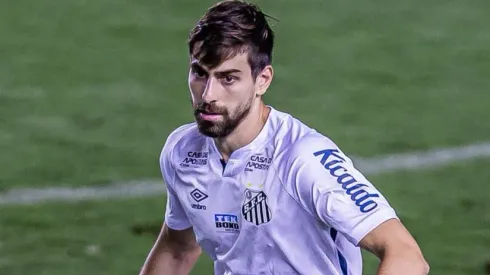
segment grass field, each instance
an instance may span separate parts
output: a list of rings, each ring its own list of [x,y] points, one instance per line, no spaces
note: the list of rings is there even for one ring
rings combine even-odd
[[[35,270],[37,274],[55,275],[68,274],[91,274],[95,275],[112,274],[136,274],[154,240],[162,220],[165,203],[164,198],[155,197],[150,199],[133,199],[66,204],[52,203],[34,207],[3,207],[0,224],[8,225],[0,227],[0,235],[2,242],[0,249],[0,274],[22,275],[29,274]],[[488,193],[483,192],[490,180],[490,170],[486,169],[490,164],[490,160],[457,164],[449,167],[406,173],[394,173],[371,177],[379,188],[399,211],[399,215],[420,243],[432,268],[432,274],[448,275],[471,274],[483,274],[484,262],[490,260],[490,201]],[[207,257],[203,257],[192,273],[196,275],[211,274],[212,266]],[[366,274],[373,274],[377,263],[374,257],[366,255]],[[477,176],[479,180],[471,180]]]
[[[192,120],[187,87],[187,51],[185,41],[189,30],[212,1],[169,0],[157,1],[104,0],[64,1],[3,0],[0,4],[0,191],[21,187],[101,185],[112,182],[159,177],[158,156],[167,135],[174,127]],[[488,31],[490,2],[486,0],[450,1],[435,0],[325,1],[313,0],[291,1],[264,1],[258,1],[267,13],[281,21],[272,23],[277,35],[277,45],[274,62],[276,77],[266,99],[267,103],[291,113],[335,140],[348,154],[364,157],[458,145],[490,140],[490,35]],[[158,227],[162,220],[165,198],[150,198],[64,204],[56,203],[32,206],[0,206],[0,274],[136,274],[154,239],[152,233],[136,234],[130,229],[139,223]],[[490,260],[490,195],[488,161],[477,160],[434,169],[377,175],[370,178],[387,196],[420,242],[432,266],[432,274],[483,274],[485,260]],[[209,261],[203,258],[193,274],[211,274]],[[375,259],[366,254],[366,274],[373,274]]]

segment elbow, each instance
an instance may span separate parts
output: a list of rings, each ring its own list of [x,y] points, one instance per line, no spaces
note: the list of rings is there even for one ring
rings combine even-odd
[[[413,261],[415,265],[416,267],[417,265],[419,272],[418,270],[417,274],[426,275],[429,273],[430,269],[429,263],[427,261],[419,248],[417,247],[416,249],[412,249],[411,252]]]
[[[384,271],[378,274],[392,274],[415,275],[425,275],[429,274],[430,268],[429,264],[419,250],[408,249],[398,250],[398,251],[394,253],[387,253],[381,258],[382,264],[382,268],[380,269]]]
[[[423,270],[422,268],[422,274],[426,275],[429,274],[430,270],[430,267],[428,263],[424,258],[422,261]]]
[[[430,268],[429,264],[428,263],[420,251],[410,251],[401,258],[402,259],[404,258],[408,260],[407,270],[410,270],[410,266],[412,266],[413,270],[414,271],[409,274],[416,274],[425,275],[429,274]]]
[[[409,265],[412,265],[414,270],[413,274],[416,274],[425,275],[429,274],[430,268],[429,264],[428,263],[425,259],[421,253],[414,253],[416,252],[412,253],[412,257],[407,257],[408,259],[412,258],[411,264],[410,262]]]
[[[416,261],[414,265],[415,266],[417,267],[417,271],[413,273],[416,274],[425,275],[429,274],[430,268],[430,267],[426,260],[424,259],[420,259]]]

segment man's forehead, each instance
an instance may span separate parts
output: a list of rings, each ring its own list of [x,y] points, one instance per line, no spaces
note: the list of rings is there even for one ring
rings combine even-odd
[[[225,60],[219,64],[212,68],[210,68],[205,64],[204,64],[198,59],[194,56],[191,57],[191,64],[195,64],[209,71],[217,71],[236,70],[245,71],[250,69],[248,61],[248,54],[246,53],[240,53],[230,58]]]

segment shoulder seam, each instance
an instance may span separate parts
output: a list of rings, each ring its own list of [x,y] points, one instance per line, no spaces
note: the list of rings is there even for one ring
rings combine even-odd
[[[168,168],[172,169],[172,182],[171,184],[174,189],[175,184],[176,170],[174,166],[173,160],[174,148],[176,147],[172,147],[171,151],[170,149],[169,158],[170,158],[169,161],[170,167]],[[170,184],[169,182],[168,184]]]
[[[193,123],[189,123],[180,126],[177,128],[169,135],[168,140],[169,142],[164,146],[170,146],[170,148],[167,148],[168,154],[167,158],[168,158],[169,169],[172,169],[172,174],[168,176],[171,177],[171,182],[165,183],[175,187],[175,178],[177,173],[173,162],[174,152],[175,148],[182,138],[182,136],[181,136],[176,140],[172,140],[173,135],[179,135],[177,134],[181,131],[185,131],[187,128],[192,127]]]

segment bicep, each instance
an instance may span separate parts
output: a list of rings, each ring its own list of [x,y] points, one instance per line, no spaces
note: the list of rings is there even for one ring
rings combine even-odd
[[[397,219],[391,219],[382,223],[371,231],[360,241],[359,245],[364,249],[371,252],[379,258],[382,258],[387,251],[393,252],[400,251],[414,250],[421,254],[420,248],[412,236],[402,223]]]
[[[197,243],[195,235],[192,227],[187,228],[182,230],[176,230],[171,228],[164,222],[158,241],[161,245],[162,243],[162,248],[167,248],[174,252],[180,252],[191,251],[199,247]]]
[[[377,256],[381,261],[376,274],[385,274],[428,274],[430,269],[428,264],[423,255],[421,250],[415,240],[399,220],[393,219],[381,224],[367,234],[360,242],[361,247]]]

